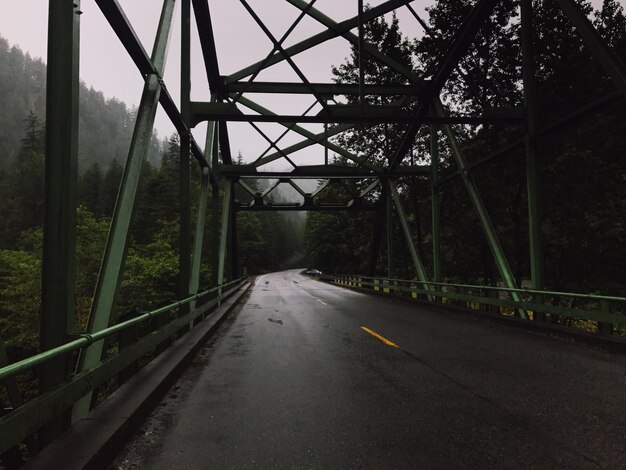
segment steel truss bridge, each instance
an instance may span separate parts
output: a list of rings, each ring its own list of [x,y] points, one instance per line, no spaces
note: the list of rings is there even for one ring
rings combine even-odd
[[[537,128],[532,35],[532,0],[520,0],[524,104],[522,109],[494,109],[477,116],[449,112],[440,99],[441,91],[478,32],[493,11],[499,0],[478,0],[427,79],[406,68],[365,41],[363,31],[367,22],[401,8],[408,8],[420,23],[411,0],[388,0],[366,10],[360,0],[354,17],[338,23],[315,8],[315,1],[284,0],[301,12],[282,39],[276,37],[246,0],[239,0],[274,46],[266,57],[230,75],[221,74],[209,0],[180,0],[164,0],[152,51],[148,54],[117,0],[94,0],[145,81],[136,121],[86,331],[77,335],[70,331],[75,317],[75,284],[80,0],[50,0],[49,13],[46,131],[46,180],[41,329],[41,354],[13,364],[1,364],[0,376],[13,402],[13,410],[0,419],[0,455],[23,441],[30,445],[33,433],[44,443],[90,412],[93,391],[171,337],[192,329],[212,311],[223,307],[242,284],[236,258],[236,214],[240,211],[347,211],[382,210],[399,222],[409,249],[415,278],[411,280],[375,279],[358,275],[327,278],[336,284],[405,294],[434,303],[448,301],[512,308],[521,319],[540,319],[544,314],[565,315],[597,321],[599,334],[608,335],[625,320],[615,310],[626,299],[544,291],[544,282],[537,143],[555,129],[626,94],[626,70],[573,0],[555,0],[618,89],[546,128]],[[158,106],[162,107],[180,136],[180,294],[171,304],[118,324],[115,315],[115,301],[123,276],[132,215]],[[473,171],[522,146],[526,155],[532,289],[520,289],[511,270],[473,178]],[[500,287],[453,285],[442,282],[438,189],[452,179],[461,179],[476,213],[504,286]],[[357,48],[360,70],[358,83],[317,83],[309,81],[292,58],[341,36]],[[397,180],[416,177],[432,187],[433,265],[426,267],[419,256],[398,191]],[[409,126],[389,161],[382,165],[328,140],[355,127],[382,123],[403,123]],[[453,128],[452,124],[516,126],[524,131],[523,138],[473,163],[468,163]],[[254,163],[238,164],[232,158],[228,124],[245,121],[262,133],[269,147]],[[181,14],[181,92],[179,108],[163,82],[165,59],[174,16]],[[281,114],[254,102],[250,94],[309,94],[320,110],[315,114]],[[191,100],[191,28],[197,28],[209,87],[210,101]],[[289,155],[317,144],[349,164],[298,165]],[[363,63],[367,56],[404,77],[403,84],[364,83]],[[15,376],[39,366],[41,395],[23,405],[15,384]],[[215,287],[200,289],[203,239],[210,235],[219,257],[211,261],[217,272]],[[349,201],[321,202],[319,197],[331,181],[340,184],[349,178],[363,181],[363,190],[352,193]],[[407,157],[420,129],[431,127],[430,165],[411,165]],[[301,79],[300,83],[271,82],[254,80],[263,70],[285,61]],[[149,333],[124,345],[113,355],[103,357],[105,341],[140,325],[149,325]],[[286,36],[307,16],[324,27],[323,31],[287,47],[283,45]],[[446,136],[458,171],[443,179],[439,176],[438,133]],[[303,139],[285,148],[265,134],[256,123],[276,123]],[[191,209],[189,167],[193,158],[201,170],[201,191],[194,222]],[[288,184],[303,197],[303,203],[271,203],[269,197],[278,184]],[[584,297],[595,309],[568,309],[553,305],[552,300],[561,296]],[[366,103],[366,96],[400,96],[396,106],[376,106]],[[206,211],[222,215],[215,234],[204,234]],[[281,159],[293,166],[292,171],[263,171],[262,166]],[[190,131],[201,122],[208,122],[205,142],[198,143]],[[298,180],[309,178],[324,181],[314,192],[304,190]],[[260,193],[247,182],[251,179],[276,181]],[[324,124],[324,132],[315,133],[302,126],[307,123]],[[338,96],[353,96],[358,105],[347,105],[333,99]],[[245,201],[235,198],[235,187],[249,194]],[[217,194],[223,192],[221,207]]]

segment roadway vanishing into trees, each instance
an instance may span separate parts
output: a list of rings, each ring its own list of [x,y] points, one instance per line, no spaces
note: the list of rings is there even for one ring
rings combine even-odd
[[[626,468],[625,438],[626,434],[626,358],[584,345],[545,336],[467,316],[432,310],[390,297],[376,296],[341,288],[302,275],[296,270],[259,276],[244,303],[234,311],[116,459],[115,468],[479,468]]]

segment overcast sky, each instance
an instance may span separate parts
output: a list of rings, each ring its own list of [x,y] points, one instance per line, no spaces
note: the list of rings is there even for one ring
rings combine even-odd
[[[101,91],[108,97],[118,97],[130,106],[138,104],[143,84],[140,75],[96,5],[92,0],[82,0],[81,5],[81,54],[80,71],[81,79],[89,86]],[[213,20],[221,74],[229,74],[264,58],[272,50],[270,41],[245,10],[239,0],[209,0]],[[0,34],[35,57],[46,58],[47,12],[48,0],[3,0],[0,6]],[[337,38],[293,58],[310,81],[330,82],[332,65],[339,65],[349,53],[348,42],[342,38]],[[118,0],[135,29],[146,50],[151,51],[162,2],[158,0]],[[283,0],[248,0],[276,37],[280,38],[300,12]],[[231,143],[234,155],[241,151],[246,160],[254,160],[268,145],[247,123],[230,123]],[[179,94],[180,34],[179,22],[180,9],[179,1],[164,77],[168,89],[177,102]],[[196,32],[192,23],[192,100],[209,100],[209,91]],[[291,96],[281,100],[268,95],[257,95],[252,98],[276,112],[301,113],[314,101],[311,97]],[[314,6],[338,22],[357,15],[357,0],[317,0]],[[319,23],[308,17],[302,20],[283,45],[288,46],[324,29]],[[256,80],[300,81],[286,62],[265,70]],[[421,36],[423,30],[405,7],[397,11],[401,28],[404,34],[412,38]],[[159,109],[156,126],[161,137],[171,134],[174,130],[165,114]],[[300,159],[323,158],[322,148],[318,146],[295,155]],[[284,128],[276,124],[260,124],[271,137],[278,136]],[[425,20],[427,16],[424,9],[432,0],[415,0],[412,5]],[[203,142],[205,125],[199,125],[194,132],[199,143]],[[286,146],[302,139],[296,135],[289,135],[280,142]],[[379,5],[384,0],[369,0],[371,6]],[[602,0],[594,0],[594,5],[600,5]],[[319,130],[313,124],[310,130]]]

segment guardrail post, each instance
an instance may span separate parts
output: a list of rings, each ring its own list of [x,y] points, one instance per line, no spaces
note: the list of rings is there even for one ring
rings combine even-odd
[[[604,322],[598,322],[598,334],[603,335],[612,335],[614,326],[612,323]],[[599,312],[604,313],[611,314],[611,308],[610,303],[606,300],[600,300],[599,305]]]
[[[457,287],[457,293],[461,295],[466,295],[467,293],[467,289],[464,287]],[[467,301],[464,299],[459,299],[458,301],[460,306],[467,308]]]
[[[134,343],[139,338],[141,329],[141,325],[136,325],[120,332],[118,336],[118,347],[120,351]],[[136,373],[138,369],[137,363],[136,361],[118,373],[118,384],[124,383]],[[119,322],[123,322],[135,318],[143,313],[136,310],[120,315]]]

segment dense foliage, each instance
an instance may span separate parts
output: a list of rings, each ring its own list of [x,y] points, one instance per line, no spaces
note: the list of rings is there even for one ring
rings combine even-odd
[[[43,120],[45,101],[45,65],[23,53],[0,37],[0,95],[6,105],[0,106],[0,218],[0,342],[4,343],[12,360],[36,353],[38,343],[41,283],[42,230],[44,211],[45,124]],[[81,331],[85,327],[121,180],[134,122],[134,112],[115,99],[107,99],[100,93],[81,85],[77,236],[76,329]],[[161,143],[154,136],[150,157],[144,166],[134,214],[124,276],[116,307],[118,316],[171,302],[178,297],[179,273],[179,139],[175,134]],[[275,213],[240,213],[237,218],[240,272],[259,273],[292,266],[299,259],[301,219]],[[212,236],[222,216],[208,209],[201,272],[201,287],[208,287],[216,281],[212,267],[216,254]],[[192,186],[192,213],[195,217],[199,195],[200,172],[194,159],[190,167]],[[217,196],[220,209],[222,192]]]
[[[616,101],[541,138],[538,147],[540,164],[546,279],[548,289],[626,295],[623,273],[626,269],[626,163],[622,155],[626,144],[626,119],[623,101]],[[540,129],[616,89],[554,1],[535,0],[535,58],[537,63],[538,125]],[[459,112],[484,112],[494,107],[522,105],[519,11],[514,2],[500,2],[447,82],[442,95],[447,106]],[[519,284],[530,277],[525,155],[522,146],[471,172]],[[375,273],[387,275],[386,235],[383,229],[382,242],[362,228],[384,225],[384,213],[368,215],[313,214],[307,218],[305,236],[308,263],[324,270],[339,272],[366,272],[373,248],[376,262]],[[443,276],[450,281],[496,283],[500,279],[480,225],[461,178],[456,178],[440,187]],[[475,2],[468,0],[438,0],[428,11],[428,33],[410,43],[398,33],[395,17],[389,22],[379,20],[368,24],[367,39],[382,51],[390,51],[401,62],[426,78],[431,77],[455,32]],[[430,189],[427,179],[398,180],[401,195],[420,255],[432,270],[430,203]],[[521,128],[498,126],[454,127],[467,161],[474,162],[523,137]],[[605,0],[601,9],[595,12],[586,0],[579,1],[611,48],[626,62],[626,17],[617,0]],[[353,152],[385,162],[390,154],[383,149],[396,146],[399,133],[364,127],[336,140]],[[397,222],[392,227],[393,276],[415,277]],[[338,81],[355,82],[358,75],[358,53],[354,47],[351,56],[332,71]],[[429,161],[427,126],[418,135],[408,161]],[[457,171],[442,131],[439,135],[442,178]],[[399,82],[386,68],[367,69],[366,83]]]
[[[33,58],[16,46],[10,46],[7,40],[0,36],[0,96],[2,100],[0,108],[0,169],[5,168],[13,162],[20,150],[20,140],[26,131],[28,115],[32,114],[41,120],[45,116],[46,80],[46,66],[41,59]],[[105,168],[115,159],[124,162],[132,134],[136,110],[127,108],[126,104],[115,98],[106,99],[102,93],[81,83],[79,93],[79,165],[82,170],[96,162]],[[154,164],[158,164],[163,148],[163,144],[154,133],[148,159]]]

